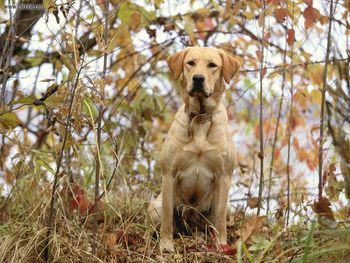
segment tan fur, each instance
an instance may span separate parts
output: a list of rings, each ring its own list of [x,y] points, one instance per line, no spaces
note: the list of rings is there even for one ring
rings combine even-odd
[[[174,231],[174,209],[182,205],[192,206],[196,211],[209,213],[207,218],[216,229],[217,239],[220,244],[227,244],[226,219],[228,207],[228,196],[230,185],[230,178],[234,165],[234,147],[232,141],[232,135],[228,123],[226,110],[220,100],[224,91],[223,79],[228,83],[238,71],[240,66],[237,60],[220,49],[210,48],[191,47],[169,57],[167,61],[173,77],[180,80],[181,88],[181,95],[185,104],[178,111],[172,124],[167,137],[162,147],[160,155],[160,165],[162,173],[162,185],[161,194],[150,205],[148,210],[154,225],[160,224],[160,231],[161,237],[160,244],[161,248],[170,251],[174,251],[173,235]],[[198,98],[189,96],[189,92],[192,86],[192,78],[195,73],[205,76],[204,89],[209,96],[202,101],[206,114],[199,114],[200,103]],[[195,216],[191,214],[190,221],[195,222]],[[208,63],[214,63],[217,67],[210,67]],[[194,61],[194,65],[188,65],[190,61]]]

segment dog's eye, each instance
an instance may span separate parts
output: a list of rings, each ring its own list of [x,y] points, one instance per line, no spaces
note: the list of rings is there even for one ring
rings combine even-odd
[[[208,67],[211,68],[215,68],[218,66],[216,64],[211,62],[211,63],[208,64]]]
[[[195,64],[195,62],[194,61],[190,61],[186,63],[190,66],[194,66]]]

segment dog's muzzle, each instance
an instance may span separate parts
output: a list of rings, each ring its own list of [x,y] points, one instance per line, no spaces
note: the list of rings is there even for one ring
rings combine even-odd
[[[207,98],[211,96],[211,93],[209,94],[205,91],[204,86],[205,77],[203,75],[199,74],[195,74],[192,78],[192,88],[189,92],[189,96],[194,97],[203,97]]]

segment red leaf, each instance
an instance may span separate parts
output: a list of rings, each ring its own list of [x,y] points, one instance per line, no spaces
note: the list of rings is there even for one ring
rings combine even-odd
[[[209,246],[208,247],[208,251],[211,252],[217,253],[220,252],[226,255],[231,255],[231,256],[235,255],[237,251],[236,247],[228,245],[229,244],[225,244],[223,245],[219,244],[218,247],[215,243],[217,242],[217,240],[215,235],[216,234],[211,232],[211,238],[214,243]]]
[[[275,17],[277,21],[277,22],[281,23],[284,22],[285,19],[288,15],[288,10],[284,8],[279,8],[274,11],[274,13]]]
[[[247,204],[249,207],[249,208],[253,209],[258,207],[259,205],[259,198],[255,197],[250,197],[247,202]]]
[[[84,189],[77,185],[74,185],[72,188],[72,192],[68,194],[70,195],[68,199],[69,207],[71,211],[77,210],[81,213],[87,213],[91,205],[87,197]]]
[[[269,4],[276,5],[280,4],[280,1],[282,0],[267,0],[268,5]]]
[[[335,220],[333,212],[331,208],[331,204],[328,198],[326,197],[321,197],[319,201],[315,201],[313,205],[312,204],[312,208],[315,213],[320,214],[330,219]]]
[[[227,245],[221,245],[222,252],[226,255],[232,255],[232,256],[236,254],[237,250],[237,249],[231,246],[226,244]]]
[[[309,6],[312,6],[313,4],[313,0],[303,0],[303,2]]]
[[[299,142],[297,138],[294,138],[293,141],[293,145],[297,151],[298,149],[299,151],[300,146],[299,148]]]
[[[309,158],[307,158],[306,162],[308,167],[310,170],[314,170],[315,168],[313,161]]]
[[[234,247],[229,245],[220,245],[220,248],[218,248],[213,244],[209,246],[208,247],[208,251],[211,252],[216,253],[220,252],[224,254],[229,256],[233,256],[236,255],[237,251],[238,250]]]
[[[313,26],[315,22],[317,22],[320,18],[320,14],[319,10],[310,6],[309,6],[304,10],[303,14],[304,20],[305,18],[304,25],[306,29],[307,29]]]
[[[259,50],[257,50],[256,53],[258,60],[261,60],[262,56],[262,52]]]
[[[287,42],[290,47],[293,43],[295,39],[295,30],[293,29],[288,29],[287,34]]]
[[[216,24],[213,18],[209,17],[204,17],[206,18],[202,18],[195,22],[197,23],[195,24],[198,31],[199,31],[198,36],[199,39],[204,40],[208,34],[208,33],[204,31],[209,31],[215,28]]]

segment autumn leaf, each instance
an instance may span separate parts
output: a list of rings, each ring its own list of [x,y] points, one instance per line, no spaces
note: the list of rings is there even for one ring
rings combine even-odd
[[[231,12],[232,2],[232,0],[227,0],[226,2],[226,6],[225,13],[228,14]]]
[[[87,197],[84,189],[77,185],[72,186],[72,190],[64,189],[63,192],[67,194],[68,198],[68,200],[69,210],[72,211],[76,210],[83,214],[85,214],[88,212],[92,205],[89,201]]]
[[[156,8],[159,9],[161,5],[164,1],[165,0],[155,0],[154,3]]]
[[[113,250],[115,247],[117,243],[117,237],[115,233],[107,233],[105,237],[105,243],[107,247],[109,250]]]
[[[4,174],[4,179],[6,183],[12,185],[14,182],[15,178],[11,172],[7,170],[6,170]]]
[[[303,2],[309,6],[313,6],[313,0],[302,0]]]
[[[318,219],[320,224],[325,227],[334,228],[339,224],[335,221],[335,219],[334,214],[331,208],[331,204],[328,198],[326,197],[321,197],[317,202],[316,200],[312,206],[313,211],[318,215]]]
[[[287,34],[287,42],[290,47],[293,43],[295,39],[295,31],[292,27],[292,29],[288,29]]]
[[[243,1],[239,1],[234,4],[232,14],[235,15],[238,13],[242,6]]]
[[[333,201],[335,201],[339,200],[339,195],[340,193],[343,189],[343,182],[339,182],[337,179],[335,172],[336,168],[336,164],[337,163],[333,162],[325,170],[323,174],[323,178],[322,181],[324,186],[327,182],[327,185],[324,192],[326,192],[328,197]]]
[[[310,6],[309,6],[304,10],[303,15],[304,19],[305,19],[304,23],[305,29],[308,29],[314,25],[314,23],[318,21],[320,17],[320,13],[319,10]]]
[[[141,22],[141,14],[138,12],[134,12],[131,16],[131,20],[129,26],[130,24],[130,29],[134,31],[138,28]]]
[[[0,115],[0,129],[3,125],[4,128],[14,128],[21,123],[16,114],[12,112],[9,112],[2,115]]]
[[[299,150],[300,149],[299,142],[297,138],[293,138],[293,145],[296,150]]]
[[[277,21],[277,22],[282,23],[284,22],[286,17],[288,16],[288,10],[284,8],[279,8],[274,11],[274,15]]]
[[[306,159],[307,161],[308,155],[308,154],[305,149],[299,149],[297,152],[298,157],[301,162],[305,161]]]
[[[329,23],[329,19],[328,16],[321,15],[319,20],[322,25],[327,24]]]
[[[312,90],[310,94],[312,101],[316,104],[320,105],[322,101],[322,95],[321,91],[314,89],[316,90]]]
[[[257,50],[256,53],[258,60],[261,60],[262,56],[262,52],[259,50]]]
[[[311,171],[315,170],[317,166],[317,163],[316,158],[309,158],[311,157],[307,158],[306,162],[308,167]]]
[[[252,216],[254,217],[248,219],[242,226],[241,229],[240,229],[236,231],[237,235],[239,235],[242,241],[243,242],[247,242],[252,236],[261,232],[263,226],[267,220],[267,217],[265,216]]]
[[[198,31],[200,31],[198,35],[199,37],[199,39],[204,40],[208,34],[208,33],[204,31],[209,31],[215,28],[215,21],[212,19],[214,18],[206,17],[205,18],[199,19],[196,21],[195,25]]]
[[[267,3],[270,4],[275,5],[279,5],[281,1],[282,0],[267,0]]]
[[[315,213],[324,215],[331,218],[332,219],[334,219],[334,215],[333,212],[330,207],[331,207],[331,204],[328,198],[326,197],[320,197],[322,198],[318,201],[315,201],[313,205],[312,204],[312,208]]]
[[[247,204],[249,208],[253,209],[258,207],[259,203],[259,198],[255,197],[252,197],[248,199]]]

